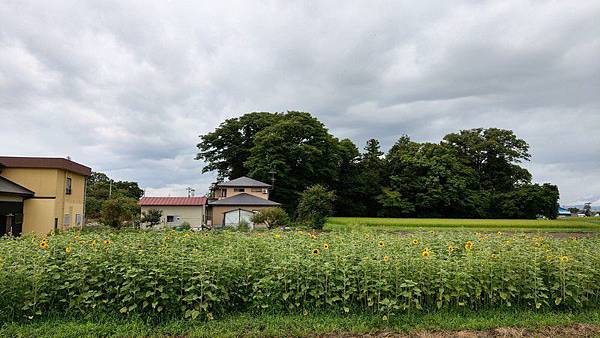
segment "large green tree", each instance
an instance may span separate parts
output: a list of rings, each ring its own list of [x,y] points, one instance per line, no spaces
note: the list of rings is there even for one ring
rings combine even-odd
[[[343,139],[338,144],[338,150],[340,158],[339,171],[331,186],[335,191],[337,197],[334,204],[334,214],[341,216],[363,216],[367,214],[367,208],[364,202],[365,195],[362,186],[360,178],[362,173],[360,165],[361,156],[359,150],[350,139]]]
[[[296,207],[299,194],[310,185],[317,184],[322,184],[329,187],[337,177],[341,158],[339,152],[339,141],[330,134],[323,124],[310,114],[305,112],[289,112],[281,116],[277,122],[257,133],[254,139],[254,145],[250,151],[250,156],[245,163],[251,177],[267,182],[271,176],[270,172],[275,172],[276,184],[272,192],[272,198],[283,204],[288,211],[292,211]]]
[[[113,198],[122,197],[129,198],[136,201],[143,196],[144,191],[139,186],[137,182],[127,181],[115,181],[109,178],[106,174],[98,172],[92,172],[87,181],[86,202],[86,214],[88,218],[99,218],[101,212],[103,203],[111,197]]]
[[[482,189],[503,192],[509,192],[517,185],[531,182],[531,174],[524,168],[519,165],[522,161],[530,160],[529,146],[524,140],[517,138],[513,131],[495,128],[484,129],[476,128],[446,135],[442,142],[454,148],[459,156],[478,174]]]
[[[254,141],[257,133],[279,121],[283,115],[279,113],[257,112],[252,112],[237,118],[228,119],[212,132],[200,136],[201,141],[197,146],[199,150],[196,159],[206,161],[202,172],[217,171],[220,178],[236,178],[248,174],[248,170],[244,164],[250,156],[251,150],[254,146]]]

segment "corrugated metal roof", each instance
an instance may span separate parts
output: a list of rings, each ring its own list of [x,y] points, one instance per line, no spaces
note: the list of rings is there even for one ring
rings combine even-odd
[[[258,187],[267,188],[271,186],[269,184],[243,176],[226,182],[217,183],[217,186],[222,187]]]
[[[241,193],[236,195],[226,198],[219,200],[209,202],[209,205],[225,205],[229,206],[234,205],[244,205],[267,206],[276,206],[280,205],[279,203],[258,197],[245,193]]]
[[[207,201],[207,197],[201,196],[203,197],[142,197],[139,202],[139,205],[144,206],[201,206],[205,205]]]
[[[24,187],[5,178],[0,176],[0,194],[16,195],[26,197],[30,197],[34,196],[34,192]]]
[[[0,164],[8,168],[42,168],[63,169],[85,176],[91,176],[91,168],[67,159],[63,158],[35,157],[22,157],[0,156]]]

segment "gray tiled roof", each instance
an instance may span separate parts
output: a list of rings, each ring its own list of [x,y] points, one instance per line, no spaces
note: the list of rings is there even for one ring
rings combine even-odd
[[[2,194],[17,195],[27,197],[32,197],[34,194],[34,192],[11,181],[3,177],[0,177],[0,193]]]
[[[280,204],[276,202],[265,199],[258,197],[245,193],[242,193],[226,198],[219,200],[213,201],[209,201],[209,205],[222,205],[227,206],[244,205],[267,206],[279,206]]]
[[[262,187],[266,188],[270,187],[270,185],[266,183],[262,182],[243,176],[238,178],[225,182],[218,183],[217,186],[222,187]]]

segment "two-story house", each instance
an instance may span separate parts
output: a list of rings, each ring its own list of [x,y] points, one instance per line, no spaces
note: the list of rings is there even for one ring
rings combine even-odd
[[[242,222],[247,223],[252,229],[254,226],[250,219],[253,214],[263,209],[270,207],[276,207],[280,205],[279,203],[269,200],[269,189],[271,185],[246,177],[241,177],[230,181],[217,183],[212,187],[211,197],[208,202],[206,210],[206,224],[213,227],[230,226],[236,226]]]
[[[86,179],[91,173],[91,168],[63,158],[23,157],[0,157],[0,236],[9,233],[16,235],[29,232],[46,233],[54,230],[83,225],[85,214],[85,201]]]

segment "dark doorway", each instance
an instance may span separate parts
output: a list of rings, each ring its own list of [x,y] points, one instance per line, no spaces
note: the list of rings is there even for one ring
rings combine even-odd
[[[0,202],[0,236],[8,234],[12,234],[13,236],[17,236],[21,235],[22,231],[23,215],[23,202]]]

